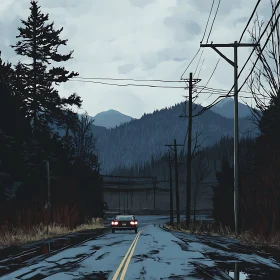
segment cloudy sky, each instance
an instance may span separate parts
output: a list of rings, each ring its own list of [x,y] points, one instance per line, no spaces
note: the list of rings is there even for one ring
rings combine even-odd
[[[198,49],[202,38],[213,0],[71,0],[38,0],[39,4],[43,13],[49,13],[50,21],[54,21],[56,29],[64,27],[61,38],[68,39],[68,46],[60,51],[64,52],[74,50],[73,59],[65,64],[68,70],[78,71],[81,77],[97,78],[99,77],[116,78],[180,80],[182,74]],[[139,87],[120,87],[73,81],[60,86],[60,92],[62,96],[67,96],[76,91],[83,98],[83,109],[93,116],[99,112],[114,109],[136,118],[153,111],[183,101],[187,92],[183,89],[174,89]],[[209,40],[215,43],[231,43],[239,39],[249,17],[257,1],[253,0],[221,0],[220,7]],[[14,63],[25,58],[15,55],[14,51],[8,46],[15,44],[18,33],[17,28],[20,24],[20,19],[27,19],[29,14],[30,0],[1,0],[0,11],[0,47],[3,59]],[[221,59],[216,71],[208,86],[213,88],[230,89],[233,84],[233,67],[225,61]],[[204,85],[210,76],[219,58],[218,54],[210,48],[205,48],[200,63],[204,60],[199,77],[203,80],[199,84]],[[259,17],[267,21],[271,14],[269,6],[270,0],[262,0],[258,10]],[[251,48],[239,48],[238,59],[240,69],[251,52]],[[206,105],[215,98],[206,99],[210,94],[201,94],[196,102]],[[199,54],[183,77],[188,78],[189,72],[195,72],[200,56]],[[216,0],[205,37],[204,44],[206,41],[218,2]],[[183,83],[161,83],[149,82],[154,85],[177,86],[183,86]],[[222,49],[229,58],[233,59],[233,48]],[[248,73],[249,66],[240,79],[240,85]],[[246,33],[242,42],[250,42],[250,36]],[[246,97],[246,92],[241,94]]]

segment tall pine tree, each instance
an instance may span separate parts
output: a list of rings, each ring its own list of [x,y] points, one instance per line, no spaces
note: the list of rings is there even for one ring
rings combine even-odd
[[[70,105],[75,105],[80,107],[82,102],[80,98],[75,93],[66,98],[60,98],[58,91],[53,88],[52,84],[58,85],[63,82],[67,81],[73,77],[78,76],[78,73],[68,71],[63,67],[53,67],[49,69],[51,62],[65,62],[72,58],[72,51],[65,55],[58,53],[58,47],[62,45],[66,45],[68,40],[63,40],[59,38],[63,28],[55,30],[52,23],[48,24],[49,14],[43,14],[40,10],[37,1],[31,1],[30,14],[27,21],[21,20],[23,27],[18,28],[20,34],[16,37],[20,39],[15,46],[12,46],[17,54],[31,58],[31,63],[24,63],[26,74],[30,77],[26,99],[29,100],[28,107],[29,114],[33,124],[33,134],[36,134],[37,131],[58,120],[64,116],[63,109]]]

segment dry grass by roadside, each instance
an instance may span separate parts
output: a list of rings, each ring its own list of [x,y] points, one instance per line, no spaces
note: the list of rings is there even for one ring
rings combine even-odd
[[[24,230],[20,228],[10,228],[4,225],[0,227],[0,246],[20,245],[25,243],[34,242],[54,237],[76,232],[85,230],[89,230],[101,228],[104,228],[103,218],[93,218],[84,224],[80,225],[74,229],[71,229],[67,227],[54,223],[49,226],[49,234],[47,234],[47,226],[42,224],[35,226],[28,230]]]
[[[218,224],[214,222],[204,221],[198,221],[194,223],[191,222],[190,226],[187,230],[186,227],[185,222],[181,222],[178,226],[175,222],[172,228],[169,224],[163,225],[168,229],[181,232],[185,232],[204,235],[217,236],[225,236],[231,238],[235,238],[248,245],[258,246],[262,246],[275,247],[280,248],[280,233],[273,234],[266,238],[260,235],[256,235],[249,231],[244,231],[237,235],[229,227],[221,225],[223,224]]]

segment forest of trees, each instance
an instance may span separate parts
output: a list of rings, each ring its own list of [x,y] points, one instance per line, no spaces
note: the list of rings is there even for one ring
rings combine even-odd
[[[102,179],[99,174],[99,160],[96,154],[94,138],[91,129],[92,122],[86,113],[79,118],[72,108],[81,108],[82,100],[76,93],[71,93],[68,98],[62,98],[55,86],[66,82],[79,74],[66,70],[63,66],[57,67],[53,66],[67,61],[72,58],[73,51],[66,54],[60,54],[58,50],[59,46],[66,45],[68,41],[60,38],[63,28],[54,29],[54,23],[49,23],[49,14],[43,14],[36,1],[30,1],[30,14],[27,20],[21,20],[21,25],[18,29],[17,44],[12,47],[19,58],[19,62],[15,66],[8,62],[4,62],[0,55],[0,199],[1,203],[0,212],[0,224],[9,221],[15,224],[33,224],[41,221],[47,199],[47,177],[45,165],[45,161],[49,161],[50,171],[51,201],[54,222],[57,222],[54,213],[55,209],[61,211],[66,209],[71,215],[79,213],[74,224],[81,223],[88,217],[101,216],[103,211],[102,190]],[[50,128],[54,126],[65,129],[65,135],[60,136]],[[31,220],[27,213],[36,213],[36,217]],[[63,224],[63,218],[59,220]],[[64,212],[65,217],[69,214]],[[21,57],[25,63],[21,62]]]

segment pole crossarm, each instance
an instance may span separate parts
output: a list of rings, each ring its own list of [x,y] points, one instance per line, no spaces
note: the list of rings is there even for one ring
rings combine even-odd
[[[201,79],[197,78],[192,80],[192,84],[195,85],[201,81]],[[188,83],[190,83],[190,80],[188,79],[181,79]],[[188,88],[189,87],[185,88],[188,89]]]
[[[208,44],[200,44],[200,47],[210,47],[214,50],[224,59],[230,64],[234,67],[237,67],[237,63],[236,65],[235,62],[226,57],[222,52],[217,49],[217,47],[255,47],[260,46],[260,44],[248,43],[240,43],[234,42],[236,43],[222,44],[212,44],[214,43]]]
[[[200,47],[216,47],[214,48],[219,47],[233,47],[237,45],[237,47],[255,47],[260,45],[261,44],[249,43],[234,43],[220,44],[216,44],[210,43],[212,44],[200,44]]]

